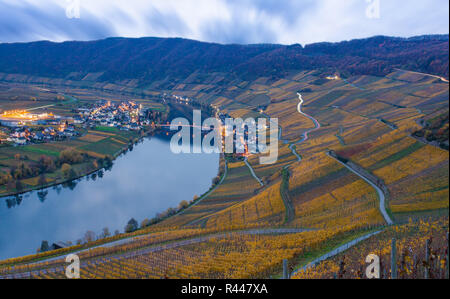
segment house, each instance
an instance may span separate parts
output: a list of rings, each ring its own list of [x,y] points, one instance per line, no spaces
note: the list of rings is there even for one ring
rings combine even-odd
[[[71,246],[70,244],[63,242],[57,242],[52,244],[50,249],[52,250],[56,250],[69,247]]]
[[[17,138],[14,140],[16,144],[21,145],[25,145],[27,143],[27,139],[24,137],[20,137],[18,138]]]
[[[20,126],[20,121],[11,119],[4,119],[0,118],[0,125],[7,127],[15,128]]]
[[[84,121],[80,116],[76,116],[73,118],[73,122],[76,124],[83,124],[84,122]]]
[[[74,134],[74,132],[67,129],[63,132],[64,137],[65,136],[72,137]]]
[[[39,132],[35,133],[35,134],[33,138],[38,141],[42,141],[44,139],[44,135],[40,132]]]

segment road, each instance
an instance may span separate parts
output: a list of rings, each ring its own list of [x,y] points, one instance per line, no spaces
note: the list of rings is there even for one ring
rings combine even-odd
[[[433,77],[439,79],[444,82],[447,83],[449,83],[449,79],[448,81],[446,78],[435,75],[423,73],[411,71],[395,68],[395,70],[417,74],[427,76]]]
[[[55,106],[58,104],[51,104],[49,105],[48,105],[27,109],[27,111],[31,111],[38,110]],[[63,97],[70,98],[70,100],[61,103],[65,104],[70,103],[77,101],[77,99],[71,96],[68,96],[64,94],[61,95],[65,96]]]
[[[261,186],[264,186],[264,184],[262,180],[257,176],[254,170],[248,161],[248,157],[245,157],[244,161],[247,166],[249,169],[252,175],[258,182]]]
[[[333,157],[328,153],[327,154],[328,156],[336,161],[341,164],[349,170],[361,178],[369,184],[375,189],[378,194],[379,200],[379,209],[385,220],[388,225],[393,225],[394,223],[391,219],[386,210],[385,205],[386,197],[384,193],[376,184],[359,172],[352,168],[348,165]]]
[[[297,157],[298,161],[302,161],[302,158],[297,152],[295,148],[294,149],[295,145],[300,144],[308,140],[309,138],[309,134],[320,129],[321,127],[320,123],[313,117],[307,114],[302,111],[302,106],[304,102],[304,101],[301,94],[297,92],[297,94],[299,98],[299,103],[297,107],[297,109],[298,113],[306,117],[312,121],[314,123],[315,127],[309,130],[308,130],[302,134],[302,139],[290,145],[289,147],[293,154]]]
[[[194,244],[201,243],[214,239],[224,238],[235,235],[267,235],[292,234],[315,231],[312,229],[291,229],[288,228],[284,229],[256,229],[244,231],[221,233],[214,234],[207,236],[198,237],[186,240],[177,241],[167,244],[155,246],[143,249],[139,249],[125,254],[120,254],[106,258],[101,258],[88,262],[90,263],[100,264],[108,262],[114,259],[123,259],[130,258],[164,250],[171,249]],[[28,278],[32,275],[39,275],[41,271],[33,271],[29,272],[15,274],[11,274],[0,276],[0,279],[15,279]],[[65,269],[61,266],[59,266],[44,270],[47,273],[61,272]],[[111,244],[99,246],[102,247],[113,247],[111,245],[119,245],[123,244],[115,242]],[[62,257],[42,261],[39,263],[61,259]],[[87,262],[82,262],[81,267],[89,266]],[[80,253],[88,250],[78,251]]]

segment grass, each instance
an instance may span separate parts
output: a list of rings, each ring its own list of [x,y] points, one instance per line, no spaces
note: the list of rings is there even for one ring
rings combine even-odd
[[[120,130],[114,127],[98,126],[95,129],[95,130],[105,132],[112,132],[114,133],[119,131]]]
[[[91,143],[90,143],[80,148],[83,150],[90,151],[105,155],[114,156],[118,153],[117,152],[124,148],[122,147],[124,146],[117,145],[119,144],[115,142],[110,138],[108,138],[97,142]]]
[[[25,146],[21,148],[24,151],[28,151],[44,155],[53,156],[59,156],[60,152],[53,151],[37,146]]]

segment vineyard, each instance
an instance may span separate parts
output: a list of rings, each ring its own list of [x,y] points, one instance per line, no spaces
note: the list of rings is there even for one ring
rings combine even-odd
[[[226,156],[221,157],[221,180],[206,194],[197,198],[185,209],[148,227],[80,248],[67,249],[64,253],[77,252],[81,260],[81,278],[96,279],[145,278],[279,278],[282,271],[283,260],[288,260],[293,270],[306,266],[311,260],[357,238],[376,231],[380,232],[343,252],[303,271],[296,272],[293,278],[365,278],[366,256],[372,253],[380,257],[383,278],[391,278],[391,241],[396,238],[398,277],[403,278],[445,278],[448,259],[449,156],[448,151],[419,141],[410,135],[421,128],[420,121],[439,110],[448,111],[448,84],[433,77],[398,70],[384,77],[354,76],[345,79],[326,79],[326,74],[319,71],[305,71],[278,79],[262,77],[252,81],[237,80],[224,82],[224,74],[212,74],[207,83],[195,73],[186,81],[174,82],[170,89],[161,85],[155,91],[190,98],[204,105],[213,105],[232,117],[276,117],[281,128],[278,161],[271,165],[259,165],[259,159],[263,154],[250,155],[247,166],[243,158]],[[0,278],[65,278],[63,252],[54,256],[34,256],[0,262]],[[92,130],[71,145],[92,154],[113,151],[126,143],[129,136]],[[389,227],[380,209],[380,196],[371,184],[328,155],[328,151],[335,151],[342,163],[352,163],[361,169],[382,189],[386,199],[386,209],[396,224]],[[303,111],[309,118],[297,112],[299,91],[304,99]],[[108,88],[131,92],[134,88],[111,84]],[[251,169],[262,182],[262,187],[252,174]],[[55,145],[49,145],[45,150],[54,151]],[[9,153],[2,150],[0,161]],[[316,129],[312,118],[320,124]]]
[[[387,279],[392,278],[392,239],[396,240],[395,264],[398,279],[422,279],[426,278],[443,279],[448,278],[448,258],[449,254],[448,225],[448,217],[440,220],[422,221],[415,223],[411,222],[404,225],[392,227],[380,234],[373,237],[342,254],[303,271],[299,271],[293,278],[300,279],[355,279],[366,278],[365,270],[367,266],[366,257],[370,254],[376,254],[380,259],[380,279]]]
[[[291,260],[293,264],[301,255],[321,248],[325,241],[341,237],[353,231],[353,227],[347,227],[339,230],[322,230],[301,232],[294,230],[290,233],[273,230],[258,230],[221,234],[214,234],[207,237],[200,237],[177,242],[157,243],[162,245],[149,246],[149,240],[134,241],[134,245],[120,245],[109,250],[103,249],[95,250],[79,255],[82,261],[81,270],[81,278],[119,279],[124,278],[215,278],[262,278],[279,275],[279,265],[285,259]],[[65,278],[65,273],[63,260],[41,263],[30,266],[5,267],[0,273],[1,277],[42,278]]]

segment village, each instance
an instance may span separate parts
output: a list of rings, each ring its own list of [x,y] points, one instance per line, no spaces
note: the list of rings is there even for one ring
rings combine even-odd
[[[110,101],[101,100],[93,104],[86,105],[77,109],[75,114],[70,117],[64,117],[53,115],[52,113],[34,114],[24,111],[5,111],[0,116],[0,143],[5,144],[11,144],[16,146],[65,140],[70,138],[82,136],[82,130],[94,128],[98,126],[111,127],[126,131],[130,130],[137,131],[141,130],[145,126],[150,126],[149,111],[132,101],[126,101],[118,103],[113,103]]]
[[[139,105],[132,101],[126,101],[118,103],[113,103],[110,101],[106,101],[102,100],[89,107],[78,108],[78,115],[74,116],[73,119],[74,124],[81,124],[85,127],[99,126],[114,127],[123,130],[133,130],[137,131],[143,129],[144,126],[150,125],[149,113],[149,109],[143,109],[142,105]]]

